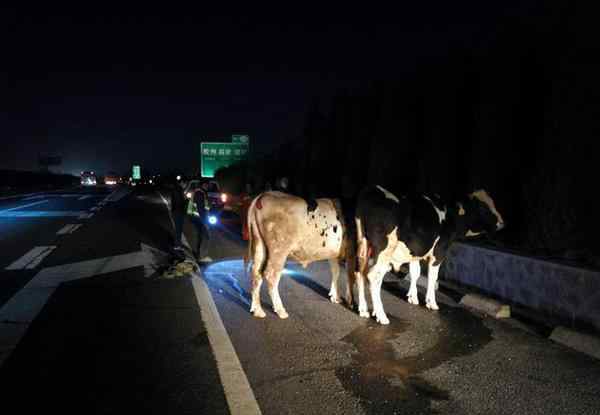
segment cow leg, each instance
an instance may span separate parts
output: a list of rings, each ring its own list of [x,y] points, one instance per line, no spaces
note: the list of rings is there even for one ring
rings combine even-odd
[[[332,276],[330,292],[329,293],[330,301],[333,303],[339,303],[340,301],[338,287],[338,282],[340,271],[339,260],[336,258],[332,259],[329,259],[330,268]]]
[[[441,264],[433,265],[433,261],[430,261],[428,268],[428,279],[426,299],[426,307],[431,310],[439,310],[436,300],[435,291],[436,291],[439,269]]]
[[[359,313],[360,317],[366,318],[370,317],[366,300],[365,291],[365,278],[363,273],[357,272],[355,276],[357,284],[358,294],[358,299],[359,307],[358,305]]]
[[[360,316],[366,318],[370,317],[365,295],[365,277],[368,264],[368,241],[363,236],[358,243],[358,271],[354,275],[357,283],[358,297],[358,307]]]
[[[378,261],[371,269],[368,274],[368,279],[370,287],[371,296],[373,307],[373,315],[380,324],[385,325],[389,324],[389,320],[386,315],[381,299],[381,287],[384,276],[390,269],[389,261],[385,263]]]
[[[348,307],[353,308],[354,301],[353,288],[355,283],[357,279],[355,274],[354,265],[346,263],[347,274],[346,293],[346,297],[345,297]]]
[[[264,318],[266,315],[261,305],[260,294],[260,290],[262,283],[262,277],[261,272],[265,258],[265,247],[263,243],[258,240],[254,247],[254,254],[252,266],[252,302],[250,311],[255,317]]]
[[[269,258],[265,271],[270,296],[272,301],[274,312],[282,319],[288,318],[289,316],[282,303],[279,293],[278,287],[281,276],[281,273],[283,269],[287,255],[283,255],[275,257]]]
[[[409,262],[410,287],[407,295],[409,303],[415,305],[419,305],[417,285],[417,281],[421,274],[421,269],[419,260]]]

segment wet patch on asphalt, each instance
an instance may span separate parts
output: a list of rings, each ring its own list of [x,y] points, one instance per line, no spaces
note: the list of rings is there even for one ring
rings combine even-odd
[[[250,293],[243,288],[233,274],[228,272],[219,272],[207,271],[203,272],[203,277],[210,287],[214,289],[219,294],[231,301],[237,304],[243,308],[249,310],[251,297]]]
[[[492,340],[491,331],[483,323],[482,319],[461,308],[444,307],[434,314],[439,320],[439,326],[435,334],[426,334],[438,336],[432,346],[413,356],[399,357],[395,350],[402,347],[402,340],[408,335],[419,336],[419,328],[414,326],[412,321],[398,319],[390,316],[390,326],[382,326],[370,320],[342,339],[346,343],[353,345],[356,351],[352,356],[352,364],[336,370],[336,374],[344,388],[359,398],[366,413],[376,414],[401,412],[413,413],[430,412],[433,401],[446,400],[450,399],[450,391],[441,389],[420,377],[420,373],[436,367],[450,360],[471,354],[479,350]],[[405,290],[386,287],[387,291],[405,301]]]

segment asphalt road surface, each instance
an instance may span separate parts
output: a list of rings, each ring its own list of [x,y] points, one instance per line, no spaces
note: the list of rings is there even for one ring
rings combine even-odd
[[[154,189],[92,189],[0,201],[0,362],[0,389],[4,409],[65,411],[83,413],[250,413],[254,403],[262,414],[595,414],[600,413],[600,362],[547,340],[533,328],[515,320],[500,321],[475,314],[459,306],[451,292],[438,291],[439,312],[406,303],[407,283],[388,273],[381,297],[392,324],[383,327],[341,304],[332,304],[328,298],[330,273],[326,262],[315,263],[305,269],[289,262],[279,290],[290,317],[283,321],[274,314],[264,285],[262,298],[267,318],[255,319],[249,313],[249,283],[241,261],[247,245],[241,240],[237,218],[226,215],[211,231],[209,254],[215,261],[202,268],[202,277],[167,280],[157,277],[169,261],[173,230],[165,195]],[[211,318],[215,317],[223,323],[225,340],[215,334]],[[186,236],[192,246],[196,234],[188,223]],[[199,286],[209,286],[206,298],[198,295]],[[208,316],[214,301],[216,316]]]

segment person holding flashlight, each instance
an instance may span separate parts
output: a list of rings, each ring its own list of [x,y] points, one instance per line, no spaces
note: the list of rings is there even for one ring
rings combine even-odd
[[[206,224],[210,217],[210,207],[207,190],[207,183],[203,183],[200,188],[196,189],[190,202],[194,204],[197,209],[193,209],[190,219],[196,229],[197,241],[195,254],[199,262],[212,262],[212,258],[207,255],[208,243],[210,236]]]

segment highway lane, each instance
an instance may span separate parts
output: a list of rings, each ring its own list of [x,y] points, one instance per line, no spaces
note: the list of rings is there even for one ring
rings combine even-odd
[[[280,289],[290,319],[280,320],[273,312],[265,289],[262,294],[267,319],[256,319],[249,314],[249,280],[242,268],[242,255],[247,251],[236,223],[226,220],[224,226],[211,227],[209,254],[216,260],[202,269],[205,281],[263,414],[381,414],[385,413],[494,414],[596,414],[600,406],[600,362],[556,344],[515,320],[497,321],[460,308],[453,296],[438,291],[439,313],[406,303],[407,284],[390,274],[386,276],[382,298],[392,324],[382,327],[370,319],[363,319],[342,304],[331,304],[327,297],[330,276],[326,261],[312,264],[305,270],[289,262]],[[31,387],[48,408],[77,407],[87,413],[107,413],[119,408],[134,412],[199,413],[226,413],[223,394],[199,311],[183,282],[145,279],[143,267],[137,266],[60,285],[5,367],[0,369],[0,381],[22,401]],[[39,265],[45,270],[60,269],[73,262],[88,263],[103,257],[126,256],[123,266],[137,261],[140,242],[168,252],[173,229],[162,198],[157,193],[143,194],[136,192],[121,202],[107,205],[75,233],[60,238],[57,249]],[[185,234],[193,244],[194,233],[188,225]],[[100,267],[92,266],[87,276],[100,272]],[[54,231],[64,222],[53,224]],[[19,271],[21,278],[29,271]]]
[[[281,295],[290,317],[281,321],[272,311],[270,299],[263,284],[262,298],[267,317],[261,320],[249,314],[250,280],[243,272],[241,257],[245,251],[245,244],[230,229],[212,228],[211,255],[216,261],[204,268],[204,274],[220,314],[264,414],[304,413],[385,414],[389,413],[490,414],[596,414],[600,409],[600,362],[554,343],[517,320],[500,321],[476,314],[461,307],[450,293],[438,291],[439,312],[433,312],[422,306],[412,306],[406,302],[408,283],[391,274],[386,275],[382,298],[391,322],[390,326],[380,326],[372,319],[363,319],[344,305],[329,303],[330,272],[327,262],[312,263],[306,270],[290,262],[280,285]],[[424,290],[419,287],[421,304],[424,304]]]
[[[79,217],[92,213],[92,209],[113,192],[114,188],[95,187],[74,189],[63,192],[51,192],[16,198],[0,200],[0,273],[2,277],[0,284],[0,306],[6,302],[11,296],[26,284],[52,255],[52,251],[73,232],[80,230],[90,220]]]
[[[3,408],[16,408],[25,413],[53,410],[70,413],[198,413],[227,414],[227,404],[197,301],[189,279],[159,280],[153,277],[166,262],[172,242],[172,228],[167,209],[155,189],[136,190],[118,201],[118,193],[76,232],[59,236],[56,249],[37,267],[29,285],[18,291],[0,310],[0,386]],[[8,271],[0,270],[0,290],[4,290],[4,277]],[[64,203],[64,209],[79,208],[80,204]],[[53,229],[57,229],[62,223],[56,223]]]

